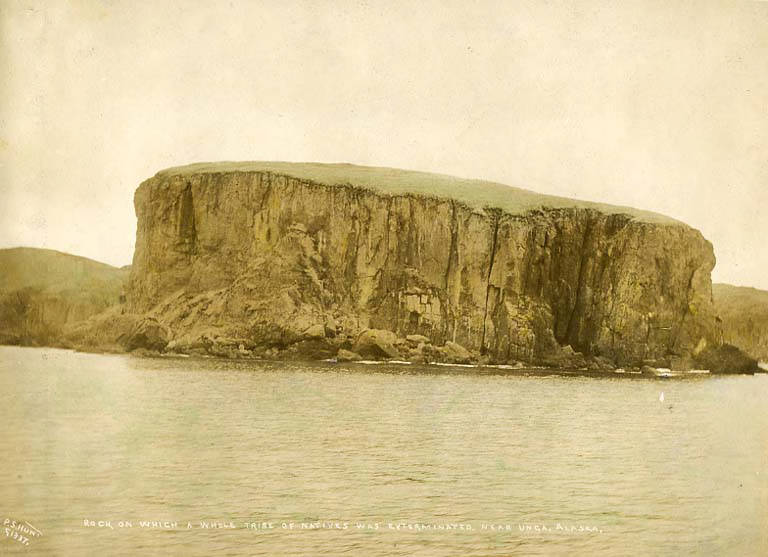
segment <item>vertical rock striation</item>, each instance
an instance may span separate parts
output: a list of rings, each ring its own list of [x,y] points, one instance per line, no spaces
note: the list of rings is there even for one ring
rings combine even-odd
[[[677,221],[624,209],[550,198],[508,187],[509,196],[525,196],[518,209],[509,203],[481,207],[485,184],[477,181],[471,194],[448,196],[440,188],[408,190],[408,174],[398,170],[398,188],[388,188],[385,175],[380,186],[368,182],[331,180],[320,171],[314,180],[311,165],[253,165],[240,168],[209,166],[166,170],[141,184],[134,198],[138,227],[128,300],[133,312],[151,314],[171,330],[176,346],[197,346],[216,335],[250,346],[282,349],[318,336],[318,325],[327,338],[354,338],[365,329],[387,329],[400,336],[423,335],[437,344],[455,342],[494,361],[543,361],[569,347],[586,355],[608,357],[618,365],[631,365],[650,360],[687,362],[707,345],[719,342],[712,302],[710,274],[715,262],[711,244],[697,231]],[[354,176],[366,168],[340,165]],[[414,184],[430,175],[413,173]],[[478,204],[466,197],[477,192]],[[434,176],[435,183],[450,178]]]

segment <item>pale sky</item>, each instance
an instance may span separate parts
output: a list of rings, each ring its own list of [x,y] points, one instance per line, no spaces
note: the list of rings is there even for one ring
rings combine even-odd
[[[713,280],[768,289],[768,4],[727,2],[524,2],[500,1],[262,2],[0,0],[0,247],[29,246],[58,249],[117,265],[131,263],[136,229],[132,195],[139,183],[163,168],[200,161],[261,160],[343,162],[429,171],[497,181],[545,193],[653,210],[690,223],[713,242],[718,261]]]

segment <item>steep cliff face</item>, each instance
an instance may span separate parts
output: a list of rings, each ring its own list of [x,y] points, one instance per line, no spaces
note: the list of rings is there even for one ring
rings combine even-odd
[[[30,345],[62,345],[64,331],[69,326],[103,311],[110,306],[118,304],[123,285],[128,275],[127,269],[120,269],[85,258],[50,250],[29,248],[0,249],[0,343]]]
[[[339,347],[353,342],[364,329],[387,329],[398,336],[423,335],[436,344],[455,342],[500,363],[515,360],[538,362],[560,354],[565,346],[589,356],[605,356],[621,366],[648,360],[689,362],[690,357],[718,339],[711,294],[712,247],[697,230],[658,215],[543,196],[504,186],[417,173],[340,165],[251,164],[245,167],[201,166],[167,170],[142,183],[133,199],[138,219],[137,239],[128,295],[131,311],[151,314],[170,329],[173,347],[202,347],[218,335],[250,349],[290,350],[295,344],[331,340]]]
[[[759,290],[754,288],[732,286],[727,284],[713,284],[713,293],[717,313],[722,321],[723,338],[727,342],[738,347],[764,362],[768,362],[768,291]]]

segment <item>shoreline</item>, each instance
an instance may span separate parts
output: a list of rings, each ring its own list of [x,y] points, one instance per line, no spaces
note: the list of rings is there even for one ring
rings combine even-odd
[[[663,370],[658,374],[651,374],[636,368],[616,368],[612,370],[598,370],[582,368],[557,367],[549,367],[530,365],[515,366],[503,364],[464,364],[440,362],[413,362],[405,360],[375,360],[339,361],[333,358],[319,360],[305,359],[283,359],[244,357],[235,358],[206,354],[188,354],[173,352],[156,352],[140,350],[129,352],[114,350],[101,350],[59,346],[40,346],[5,344],[0,344],[0,348],[4,347],[28,349],[59,350],[81,354],[124,356],[130,358],[152,360],[179,360],[195,362],[215,361],[241,364],[260,363],[271,365],[280,364],[306,365],[333,368],[348,371],[367,369],[375,372],[379,368],[402,368],[401,373],[435,375],[531,376],[538,377],[562,376],[605,378],[685,379],[692,379],[725,375],[757,375],[761,374],[714,374],[706,370],[675,371]],[[763,374],[768,374],[768,369],[764,369]],[[394,373],[383,370],[379,373]]]

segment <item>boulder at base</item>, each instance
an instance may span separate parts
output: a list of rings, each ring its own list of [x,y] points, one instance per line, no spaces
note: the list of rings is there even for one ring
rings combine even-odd
[[[367,329],[361,333],[353,350],[355,352],[364,358],[381,359],[393,358],[394,359],[401,358],[401,355],[394,345],[397,341],[397,336],[391,331],[376,329]]]
[[[462,346],[452,341],[447,341],[442,349],[442,350],[448,363],[466,364],[470,363],[472,356],[468,350]]]
[[[129,352],[138,349],[143,349],[157,351],[163,351],[169,342],[171,334],[170,329],[157,321],[157,319],[150,317],[145,317],[134,325],[128,334],[122,336],[119,340],[124,349]]]
[[[339,362],[343,362],[358,361],[362,359],[360,355],[354,352],[344,349],[339,349],[335,359]]]

